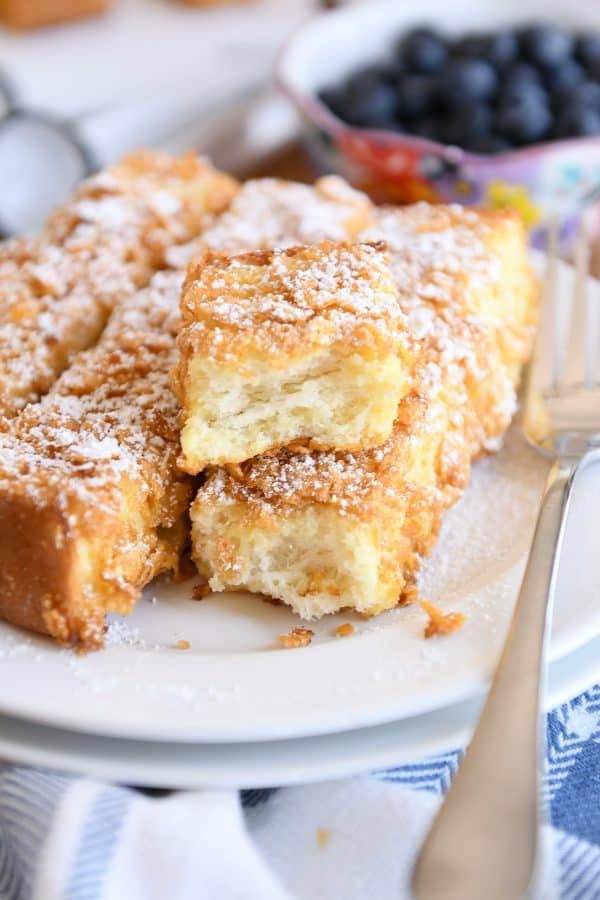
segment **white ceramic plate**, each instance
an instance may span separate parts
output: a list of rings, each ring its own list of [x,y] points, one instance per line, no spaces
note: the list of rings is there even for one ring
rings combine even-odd
[[[154,584],[127,623],[114,623],[110,635],[118,640],[102,652],[81,658],[38,637],[26,635],[7,625],[0,625],[0,712],[51,726],[129,739],[190,742],[261,741],[340,732],[394,721],[451,705],[481,692],[495,665],[518,588],[545,475],[546,462],[526,447],[516,428],[512,429],[500,455],[476,463],[468,493],[447,517],[439,545],[423,570],[423,593],[445,608],[466,612],[466,625],[452,636],[426,641],[422,638],[425,616],[417,606],[392,611],[368,622],[345,615],[317,622],[312,646],[296,650],[280,650],[276,637],[298,623],[289,611],[244,594],[216,595],[199,603],[190,601],[191,585]],[[600,504],[600,471],[589,470],[569,523],[555,615],[551,655],[556,660],[600,634],[600,568],[597,564],[597,523],[592,519]],[[335,625],[352,620],[356,633],[342,640],[332,635]],[[560,267],[560,289],[568,296],[572,280],[571,269]],[[182,638],[190,642],[190,650],[176,650],[176,642]]]
[[[283,741],[218,744],[133,741],[95,736],[55,729],[0,715],[0,758],[82,774],[116,783],[177,789],[210,788],[257,788],[315,782],[361,774],[410,762],[465,745],[476,720],[481,701],[475,698],[430,713],[385,725],[334,734]],[[551,665],[546,706],[551,708],[577,695],[600,678],[600,642],[600,638]]]

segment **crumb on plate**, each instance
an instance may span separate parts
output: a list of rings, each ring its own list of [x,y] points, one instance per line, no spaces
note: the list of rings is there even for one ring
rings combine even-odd
[[[348,637],[354,633],[354,627],[352,623],[345,623],[340,625],[334,629],[334,634],[339,637]]]
[[[321,827],[316,830],[316,841],[319,849],[324,850],[326,849],[331,839],[332,833],[330,829]]]
[[[313,631],[309,629],[301,627],[294,627],[291,632],[279,636],[279,641],[282,646],[287,649],[303,647],[308,646],[311,642],[314,635]]]
[[[192,590],[192,599],[197,600],[201,600],[207,596],[211,591],[209,586],[207,582],[202,582],[195,585]]]
[[[175,643],[175,648],[181,650],[186,650],[190,649],[191,645],[189,641],[184,639],[180,639]]]
[[[424,630],[424,637],[427,639],[433,636],[449,634],[459,629],[465,623],[465,614],[458,612],[443,613],[439,608],[429,601],[425,600],[420,600],[419,602],[422,609],[428,616],[428,621]]]

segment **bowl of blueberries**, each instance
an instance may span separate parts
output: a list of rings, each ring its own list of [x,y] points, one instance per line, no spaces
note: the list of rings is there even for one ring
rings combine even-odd
[[[380,202],[459,202],[518,208],[534,236],[542,237],[549,221],[559,221],[566,239],[584,208],[592,206],[600,194],[600,7],[592,0],[505,0],[501,3],[483,3],[479,0],[374,1],[345,7],[317,16],[292,38],[279,59],[279,81],[304,116],[308,148],[319,170],[339,173]]]

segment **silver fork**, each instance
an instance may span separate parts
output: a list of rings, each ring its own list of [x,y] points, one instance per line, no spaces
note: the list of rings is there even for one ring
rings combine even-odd
[[[412,889],[416,900],[516,900],[526,895],[534,879],[540,818],[539,783],[541,737],[544,733],[540,710],[545,654],[566,517],[572,493],[582,469],[600,458],[600,385],[598,379],[600,300],[588,281],[589,247],[582,224],[576,250],[574,291],[569,299],[557,291],[558,261],[558,226],[554,221],[549,230],[542,322],[553,321],[553,334],[549,341],[537,340],[538,347],[551,345],[551,359],[545,361],[537,349],[527,371],[524,386],[523,426],[526,438],[539,452],[553,459],[519,596],[504,649],[471,743],[423,846],[413,872]],[[577,360],[573,333],[583,327],[583,358]]]

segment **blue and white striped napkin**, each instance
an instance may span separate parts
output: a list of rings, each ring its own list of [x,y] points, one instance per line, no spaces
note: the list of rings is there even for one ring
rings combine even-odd
[[[138,791],[48,772],[5,765],[0,768],[0,900],[235,900],[393,900],[408,898],[408,877],[417,848],[461,757],[459,751],[370,776],[302,787],[244,792],[214,791],[146,795]],[[600,900],[600,689],[599,685],[548,715],[546,795],[550,824],[544,829],[541,872],[534,900]]]

